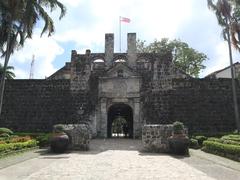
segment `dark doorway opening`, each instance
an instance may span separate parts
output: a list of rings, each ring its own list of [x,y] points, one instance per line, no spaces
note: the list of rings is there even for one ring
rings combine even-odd
[[[128,105],[122,103],[118,103],[111,106],[108,110],[108,117],[107,130],[107,134],[108,138],[115,137],[120,137],[133,138],[133,113],[132,108]]]

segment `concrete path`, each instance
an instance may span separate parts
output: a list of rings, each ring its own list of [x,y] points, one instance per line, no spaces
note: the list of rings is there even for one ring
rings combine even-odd
[[[91,140],[91,150],[87,152],[74,152],[56,155],[57,154],[43,154],[28,160],[0,169],[0,180],[18,180],[22,179],[29,180],[74,180],[85,179],[102,180],[117,179],[132,180],[151,179],[174,180],[204,180],[221,179],[214,173],[209,173],[210,169],[232,174],[225,177],[224,180],[228,180],[227,177],[234,178],[234,180],[240,179],[240,168],[238,169],[238,164],[232,169],[230,164],[227,168],[220,163],[214,163],[208,159],[208,156],[204,157],[201,157],[201,152],[197,151],[193,151],[193,155],[189,157],[174,157],[164,154],[160,154],[142,153],[138,151],[141,149],[141,141],[137,140],[117,139],[110,139],[106,140]],[[206,164],[205,168],[201,167]],[[4,162],[6,160],[0,160]]]

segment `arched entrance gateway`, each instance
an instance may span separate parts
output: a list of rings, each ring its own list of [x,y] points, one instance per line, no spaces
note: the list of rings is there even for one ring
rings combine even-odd
[[[124,137],[133,138],[133,111],[131,107],[130,106],[123,103],[118,103],[109,107],[108,111],[107,124],[107,136],[108,138],[115,137]]]
[[[142,77],[135,68],[135,62],[137,58],[136,51],[136,34],[128,34],[128,53],[114,53],[114,43],[112,34],[105,37],[107,42],[106,41],[105,46],[106,50],[104,59],[106,67],[105,66],[105,71],[99,71],[101,74],[98,79],[98,100],[95,112],[92,117],[93,134],[95,133],[97,137],[111,138],[117,136],[124,136],[125,134],[130,138],[136,138],[141,137],[141,131],[143,123],[142,113],[141,108],[142,108],[142,104],[140,100],[140,90],[142,81]]]

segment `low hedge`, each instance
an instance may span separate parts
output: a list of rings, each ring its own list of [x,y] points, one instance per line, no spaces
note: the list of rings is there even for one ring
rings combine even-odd
[[[209,141],[212,141],[221,143],[225,144],[238,145],[240,146],[240,142],[235,141],[226,139],[224,139],[220,138],[222,139],[216,138],[211,137],[211,138],[206,139]]]
[[[224,143],[213,141],[207,140],[203,142],[203,146],[202,150],[208,152],[218,155],[222,156],[238,161],[240,161],[240,146],[238,145],[226,144],[222,144]]]
[[[33,148],[31,147],[36,147],[37,145],[37,141],[35,140],[29,140],[25,142],[12,143],[6,144],[0,144],[0,154],[3,154],[12,152],[24,149]]]
[[[207,138],[206,136],[196,136],[193,138],[197,140],[199,145],[202,146],[203,142],[208,139]]]
[[[190,141],[189,147],[194,149],[198,149],[200,147],[198,143],[198,140],[193,138],[191,138]]]
[[[50,142],[50,137],[53,135],[50,133],[46,134],[44,134],[40,136],[37,136],[36,139],[38,141],[38,145],[41,147],[44,147],[49,146]]]
[[[221,138],[221,139],[235,141],[240,143],[240,135],[238,134],[239,135],[235,134],[229,134],[231,135],[226,135],[222,137]]]
[[[0,135],[5,134],[12,135],[13,134],[13,130],[12,132],[11,130],[7,128],[1,127],[0,130]]]
[[[38,142],[38,146],[42,147],[49,146],[50,143],[49,142],[50,136],[51,138],[51,133],[31,133],[17,132],[19,133],[14,133],[14,135],[21,136],[29,136],[33,139],[37,140]]]
[[[198,136],[213,137],[221,138],[223,136],[231,134],[236,134],[232,132],[211,132],[205,133],[207,132],[203,132],[201,133],[196,133],[190,134],[194,137]]]
[[[6,143],[12,143],[25,142],[31,140],[31,137],[29,136],[24,136],[22,137],[16,137],[8,138],[10,139],[6,140]]]

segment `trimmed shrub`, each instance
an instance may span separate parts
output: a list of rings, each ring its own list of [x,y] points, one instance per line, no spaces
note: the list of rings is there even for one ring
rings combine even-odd
[[[183,132],[184,128],[184,127],[183,123],[179,121],[175,121],[173,124],[173,130],[174,134],[181,134]]]
[[[29,136],[25,136],[23,137],[15,137],[11,138],[5,142],[10,143],[24,142],[31,140],[31,137]]]
[[[14,132],[10,130],[10,129],[2,127],[1,129],[0,127],[0,134],[5,134],[12,135],[13,133]]]
[[[207,141],[207,137],[203,136],[196,136],[195,138],[198,142],[199,145],[202,146],[202,144],[206,139]]]
[[[6,142],[2,140],[0,140],[0,144],[6,144]]]
[[[15,135],[22,136],[29,136],[33,139],[36,139],[38,142],[38,146],[42,147],[49,146],[50,142],[50,138],[52,134],[53,133],[26,133],[20,132],[22,133],[14,133]]]
[[[239,142],[240,142],[240,135],[235,134],[237,135],[233,134],[235,135],[231,134],[230,135],[226,135],[222,137],[221,138],[221,139],[234,141]]]
[[[49,132],[48,134],[44,134],[36,137],[37,142],[38,140],[38,145],[41,147],[49,146],[50,142],[50,137],[52,136]]]
[[[240,142],[230,140],[215,138],[211,137],[206,140],[211,141],[222,143],[224,144],[239,145],[240,147]]]
[[[39,136],[46,134],[44,133],[34,133],[20,132],[15,132],[14,135],[17,136],[22,136],[20,137],[25,136],[29,136],[34,139]]]
[[[10,136],[10,135],[6,133],[2,133],[1,135],[0,133],[0,138],[5,139],[5,138],[9,138]]]
[[[222,156],[235,160],[240,161],[240,146],[237,145],[225,144],[219,142],[206,140],[206,141],[203,142],[203,146],[202,150],[208,152],[218,155]]]
[[[0,144],[0,154],[2,154],[16,151],[29,148],[34,147],[38,146],[37,145],[37,141],[35,140],[28,140],[30,141],[22,142],[14,143],[4,144]]]
[[[53,132],[56,133],[60,133],[64,132],[64,125],[62,124],[57,124],[53,126],[55,127],[54,128]]]
[[[198,140],[197,140],[193,138],[191,138],[190,141],[190,148],[197,149],[199,148]]]

